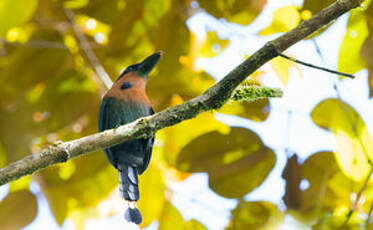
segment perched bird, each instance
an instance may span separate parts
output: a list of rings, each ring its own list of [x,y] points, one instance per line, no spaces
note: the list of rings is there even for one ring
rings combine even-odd
[[[154,112],[145,91],[148,75],[158,62],[161,56],[161,52],[156,52],[140,63],[128,67],[118,78],[114,83],[112,87],[105,95],[102,102],[99,113],[98,122],[99,131],[115,128],[122,125],[133,121],[139,118],[153,114]],[[128,207],[124,215],[126,220],[138,224],[142,223],[142,215],[136,207],[136,203],[139,199],[138,175],[143,173],[148,166],[151,156],[154,138],[143,138],[124,142],[119,144],[105,149],[106,156],[111,164],[118,170],[121,196],[127,201]]]

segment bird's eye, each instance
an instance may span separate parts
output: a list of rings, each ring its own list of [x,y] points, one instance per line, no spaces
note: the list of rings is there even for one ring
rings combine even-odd
[[[132,84],[128,82],[124,82],[121,87],[122,90],[127,89],[132,87]]]

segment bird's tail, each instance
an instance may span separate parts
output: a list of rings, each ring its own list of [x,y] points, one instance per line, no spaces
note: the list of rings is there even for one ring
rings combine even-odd
[[[142,217],[140,212],[136,207],[136,203],[139,199],[138,177],[138,173],[136,168],[132,166],[128,165],[123,165],[120,167],[118,167],[119,173],[119,179],[120,187],[119,187],[121,195],[127,202],[128,207],[124,215],[125,219],[129,222],[134,222],[132,223],[140,224],[142,221]]]

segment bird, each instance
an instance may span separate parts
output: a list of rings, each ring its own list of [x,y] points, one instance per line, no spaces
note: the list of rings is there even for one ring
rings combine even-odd
[[[100,132],[108,129],[112,129],[131,122],[142,117],[154,114],[153,108],[145,92],[148,75],[161,58],[162,52],[159,51],[151,55],[141,62],[127,67],[120,75],[103,97],[98,116],[98,128]],[[154,135],[153,137],[130,140],[104,149],[109,162],[118,170],[119,176],[119,188],[121,196],[127,202],[127,207],[124,216],[127,221],[137,224],[142,222],[141,212],[137,209],[136,204],[140,197],[138,184],[139,185],[138,175],[141,175],[147,168],[151,158],[154,141]]]

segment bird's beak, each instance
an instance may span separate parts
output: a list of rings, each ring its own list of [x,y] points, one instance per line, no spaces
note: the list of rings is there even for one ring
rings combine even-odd
[[[141,75],[146,76],[148,75],[158,62],[160,59],[162,55],[162,51],[159,51],[155,53],[146,58],[145,60],[140,63],[139,64],[138,71]]]

